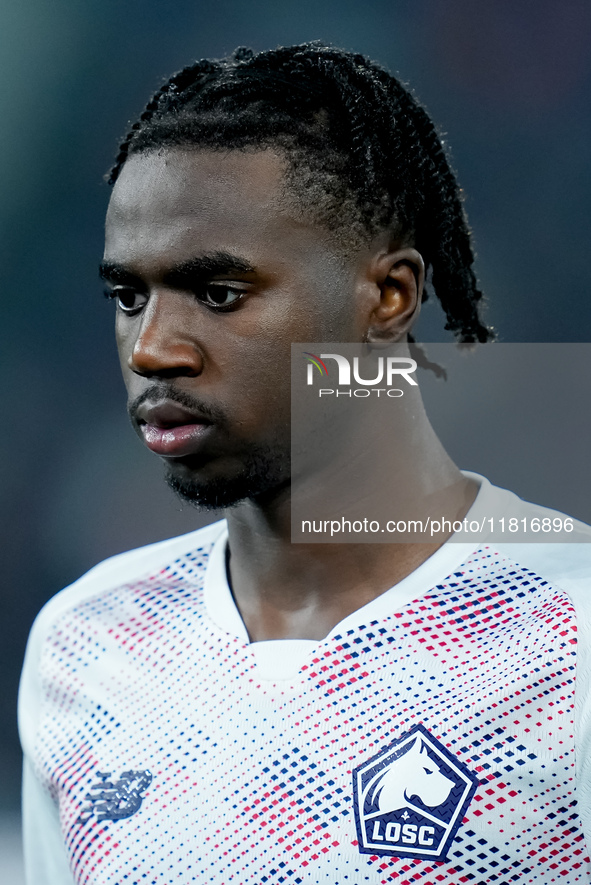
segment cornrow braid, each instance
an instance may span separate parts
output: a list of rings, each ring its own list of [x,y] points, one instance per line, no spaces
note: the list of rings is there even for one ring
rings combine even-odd
[[[381,230],[391,230],[417,247],[430,271],[431,285],[446,315],[446,327],[462,342],[485,342],[493,339],[493,331],[481,321],[479,310],[482,297],[473,269],[474,256],[459,187],[431,118],[407,88],[384,69],[364,57],[315,42],[257,53],[242,46],[226,59],[198,61],[176,74],[157,91],[123,141],[107,181],[114,185],[129,155],[162,147],[197,146],[218,149],[281,148],[288,160],[287,183],[305,209],[314,212],[319,222],[335,232],[343,245],[366,243]]]
[[[187,66],[168,80],[151,98],[137,121],[133,125],[120,146],[116,160],[107,177],[107,183],[112,186],[116,181],[127,158],[136,135],[147,128],[154,115],[162,106],[167,95],[172,94],[180,95],[190,88],[195,89],[206,76],[212,74],[216,71],[216,64],[209,60],[202,60],[191,65]]]

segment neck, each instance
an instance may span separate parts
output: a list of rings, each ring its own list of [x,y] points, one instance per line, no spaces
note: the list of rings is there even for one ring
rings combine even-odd
[[[229,576],[233,594],[251,641],[286,638],[319,640],[325,637],[340,621],[402,580],[434,553],[443,542],[355,543],[293,543],[291,539],[291,490],[286,488],[267,501],[248,501],[228,512],[230,562]],[[397,435],[396,461],[388,471],[390,490],[404,477],[404,496],[406,500],[436,503],[437,516],[451,520],[462,519],[476,496],[477,486],[462,475],[446,453],[422,410],[413,414],[412,432]]]

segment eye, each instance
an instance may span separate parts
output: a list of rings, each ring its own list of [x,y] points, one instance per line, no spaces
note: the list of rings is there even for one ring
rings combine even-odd
[[[141,310],[146,303],[148,299],[147,295],[136,290],[131,287],[121,286],[117,286],[112,289],[107,290],[105,294],[109,299],[116,300],[118,308],[124,313],[129,315],[133,315]]]
[[[199,300],[207,306],[214,309],[221,310],[229,309],[237,305],[247,294],[245,290],[240,289],[221,283],[210,283],[197,293]]]

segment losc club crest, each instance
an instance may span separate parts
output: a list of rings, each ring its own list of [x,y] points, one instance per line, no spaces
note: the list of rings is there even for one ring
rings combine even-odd
[[[354,803],[359,850],[364,853],[426,859],[441,861],[446,859],[447,852],[477,787],[478,778],[425,729],[420,723],[376,756],[353,771]]]

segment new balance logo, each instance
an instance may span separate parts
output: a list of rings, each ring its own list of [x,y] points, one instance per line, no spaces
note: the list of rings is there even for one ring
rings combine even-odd
[[[129,817],[139,810],[143,799],[142,793],[147,789],[153,778],[149,771],[130,771],[122,772],[119,778],[110,781],[110,773],[97,772],[98,782],[92,785],[89,792],[84,797],[88,803],[80,812],[79,823],[85,823],[94,815],[98,821],[111,820],[121,820]]]
[[[478,778],[421,725],[417,725],[409,732],[353,772],[354,801],[359,850],[365,853],[437,860],[445,860],[447,852],[476,789]]]

